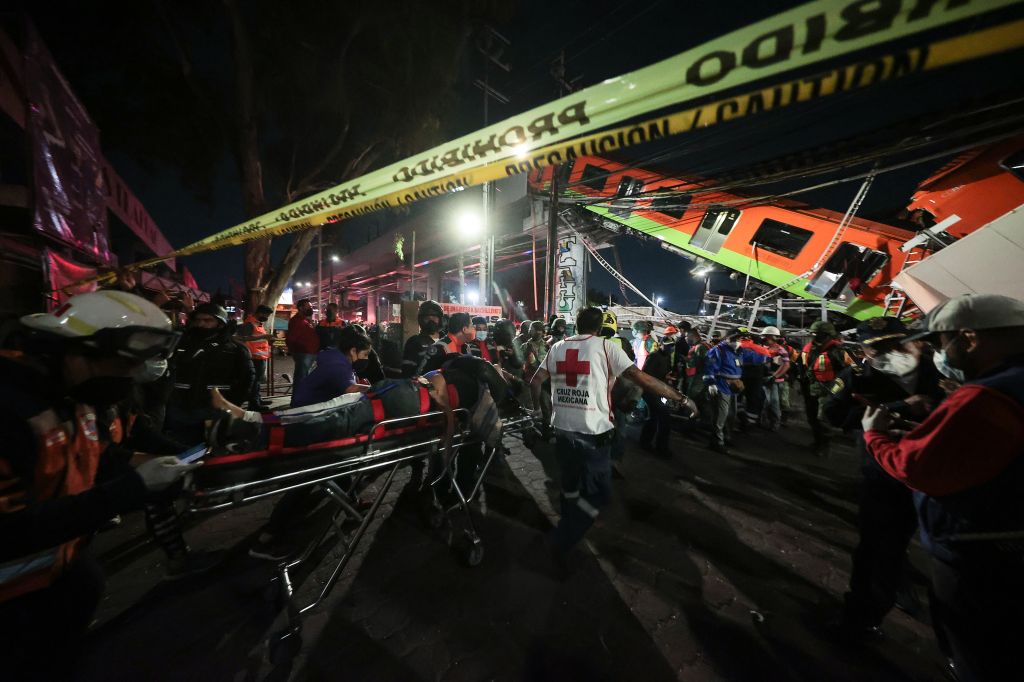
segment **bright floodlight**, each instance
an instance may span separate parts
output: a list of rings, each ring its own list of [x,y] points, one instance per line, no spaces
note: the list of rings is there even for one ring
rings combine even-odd
[[[331,257],[330,257],[333,262],[337,262],[341,260],[340,259],[338,255],[336,254],[332,254]]]
[[[456,222],[456,226],[460,234],[464,236],[471,237],[479,235],[482,230],[483,226],[481,219],[479,215],[471,212],[467,212],[459,215]]]
[[[660,306],[664,300],[663,297],[658,296],[660,297],[656,297],[655,302],[658,306]]]
[[[474,305],[478,303],[479,299],[479,294],[476,290],[471,290],[467,292],[467,298],[470,303]]]

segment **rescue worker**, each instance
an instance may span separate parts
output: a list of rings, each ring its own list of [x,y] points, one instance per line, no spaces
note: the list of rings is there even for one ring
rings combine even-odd
[[[635,363],[635,355],[631,344],[625,339],[617,335],[618,328],[616,314],[611,311],[604,311],[602,319],[602,325],[600,335],[605,338],[610,340],[624,351],[631,361]]]
[[[132,452],[119,446],[128,428],[114,407],[132,393],[135,375],[149,373],[145,364],[167,359],[179,338],[160,309],[143,298],[121,291],[99,291],[73,297],[50,314],[27,315],[20,322],[29,335],[23,351],[5,351],[0,359],[3,446],[0,450],[0,655],[7,679],[69,679],[80,639],[91,622],[103,590],[102,570],[87,551],[86,538],[115,516],[142,507],[149,493],[165,490],[197,465],[183,465],[174,457],[133,456]]]
[[[526,344],[524,353],[527,366],[531,372],[535,372],[537,368],[543,364],[548,348],[545,338],[545,331],[543,322],[539,321],[533,321],[530,326],[530,337]]]
[[[856,432],[856,449],[861,456],[863,478],[860,491],[858,518],[859,542],[853,553],[851,577],[837,634],[845,638],[877,637],[882,621],[901,595],[907,605],[912,603],[907,570],[907,549],[918,523],[911,490],[885,472],[866,451],[860,424],[865,408],[853,398],[858,395],[885,406],[892,413],[909,420],[919,421],[943,400],[945,394],[939,384],[942,377],[934,367],[931,351],[920,342],[906,342],[907,330],[901,321],[892,317],[878,317],[859,323],[854,334],[864,353],[867,363],[845,368],[840,374],[836,392],[825,399],[823,413],[831,425]]]
[[[764,390],[767,408],[764,412],[764,422],[771,431],[777,431],[781,425],[783,416],[781,398],[782,386],[786,385],[787,375],[790,369],[790,356],[789,349],[780,344],[781,332],[776,326],[766,326],[761,330],[771,359],[770,374],[764,379]]]
[[[554,428],[561,471],[561,516],[549,539],[558,564],[562,564],[566,553],[580,541],[610,498],[611,463],[610,456],[614,433],[609,395],[612,381],[624,375],[650,393],[673,400],[681,400],[682,396],[673,388],[639,371],[617,345],[599,336],[602,323],[602,310],[590,306],[580,312],[576,320],[576,335],[559,342],[549,351],[544,364],[532,377],[531,388],[537,405],[545,381],[550,379],[553,409],[551,424]]]
[[[317,321],[316,330],[319,341],[319,348],[322,350],[325,345],[329,345],[333,341],[336,345],[337,339],[337,330],[339,331],[346,326],[346,322],[338,316],[339,304],[331,302],[326,305],[324,311],[324,316]]]
[[[704,382],[705,367],[707,354],[713,345],[708,341],[703,340],[700,331],[694,326],[686,334],[689,347],[684,366],[683,388],[682,392],[696,404],[700,415],[700,423],[710,431],[712,415],[712,410],[709,404],[707,388]]]
[[[565,319],[558,317],[553,317],[549,324],[549,334],[545,341],[549,347],[565,338],[567,326]]]
[[[512,321],[505,319],[499,319],[494,326],[493,342],[496,354],[495,364],[502,370],[516,379],[524,380],[524,361],[521,353],[514,343],[514,339],[516,328]]]
[[[293,389],[309,374],[319,348],[319,338],[312,323],[313,307],[309,299],[300,299],[296,305],[296,312],[289,320],[288,327],[285,338],[289,353],[294,360]]]
[[[743,398],[743,410],[738,413],[743,428],[750,423],[756,424],[760,418],[764,406],[765,396],[763,388],[767,365],[770,361],[770,353],[767,348],[755,341],[750,329],[746,327],[738,328],[740,344],[738,351],[742,364]]]
[[[932,360],[942,375],[963,383],[919,425],[908,431],[891,431],[894,425],[888,410],[867,408],[862,423],[867,450],[885,471],[913,489],[923,544],[930,554],[932,574],[931,611],[938,638],[952,660],[956,677],[964,681],[1017,679],[1020,672],[1020,645],[1024,637],[1024,583],[1021,579],[1024,569],[1024,456],[1024,302],[1003,295],[981,294],[953,297],[928,312],[923,335],[936,349]]]
[[[497,361],[497,353],[493,343],[493,339],[488,339],[488,322],[486,318],[482,316],[474,316],[471,321],[475,331],[475,336],[473,340],[467,343],[467,351],[472,355],[493,364]]]
[[[421,373],[440,369],[449,355],[468,354],[467,344],[476,339],[476,330],[468,313],[459,312],[451,315],[449,319],[447,336],[438,339],[428,350]]]
[[[271,355],[271,342],[274,336],[267,332],[264,326],[273,313],[272,309],[265,305],[259,305],[256,309],[254,314],[247,315],[244,319],[243,324],[236,329],[236,338],[244,343],[249,350],[254,372],[254,379],[249,399],[249,405],[251,410],[258,410],[268,403],[260,398],[260,385],[266,377],[268,365]]]
[[[168,404],[164,427],[167,433],[178,440],[191,445],[202,442],[204,438],[204,422],[216,416],[210,401],[210,388],[219,388],[231,402],[241,404],[248,400],[253,376],[253,368],[247,347],[233,341],[227,327],[227,314],[223,307],[205,302],[194,309],[190,322],[169,362],[169,372],[172,389]]]
[[[644,425],[640,438],[640,447],[664,459],[671,459],[673,453],[669,448],[672,420],[672,407],[661,400],[661,396],[652,391],[644,391],[643,397],[650,411],[650,417]],[[642,372],[670,386],[675,386],[675,378],[672,372],[672,345],[664,344],[648,355]]]
[[[417,313],[417,320],[419,327],[419,334],[410,337],[406,342],[403,352],[401,376],[406,379],[422,374],[425,360],[429,349],[439,338],[444,314],[440,304],[430,299],[420,304]]]
[[[733,333],[725,340],[712,347],[706,354],[703,379],[712,409],[712,435],[709,447],[722,454],[729,454],[727,447],[731,444],[731,433],[737,410],[737,396],[744,388],[742,380],[742,362],[739,355],[739,333]]]
[[[518,332],[513,341],[525,361],[526,353],[525,345],[530,340],[530,331],[532,323],[530,320],[524,320],[519,324]]]
[[[812,448],[815,455],[824,458],[829,456],[831,436],[834,431],[821,412],[823,400],[833,392],[835,382],[840,372],[855,362],[843,348],[834,324],[824,320],[817,320],[811,326],[809,330],[813,338],[804,346],[801,356],[801,363],[805,371],[804,392],[806,416],[813,434]]]
[[[636,364],[639,369],[643,369],[644,364],[649,354],[657,350],[658,346],[657,342],[652,335],[653,331],[653,322],[646,320],[642,320],[634,323],[633,328],[634,337],[632,343]]]

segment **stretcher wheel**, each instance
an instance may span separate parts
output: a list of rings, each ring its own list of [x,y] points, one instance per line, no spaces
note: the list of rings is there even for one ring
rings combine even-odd
[[[302,637],[300,627],[296,626],[273,636],[269,642],[268,653],[270,662],[275,665],[286,663],[295,659],[299,653],[302,647]]]

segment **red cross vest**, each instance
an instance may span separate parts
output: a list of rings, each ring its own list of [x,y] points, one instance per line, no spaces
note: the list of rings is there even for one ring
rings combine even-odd
[[[549,351],[543,363],[551,378],[552,414],[552,426],[561,430],[594,435],[605,433],[613,428],[612,415],[611,387],[614,379],[632,365],[627,355],[612,342],[597,336],[584,335],[571,337],[555,344]]]

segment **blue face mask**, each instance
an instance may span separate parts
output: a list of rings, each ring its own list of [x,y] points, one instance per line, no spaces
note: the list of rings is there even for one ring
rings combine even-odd
[[[933,354],[933,362],[937,370],[944,376],[961,383],[966,382],[965,374],[963,370],[956,368],[949,364],[947,348],[955,342],[959,336],[957,336],[939,350]]]
[[[482,341],[486,340],[488,335],[488,331],[477,331],[476,334],[476,339]]]

